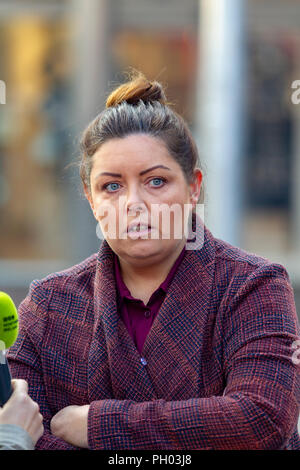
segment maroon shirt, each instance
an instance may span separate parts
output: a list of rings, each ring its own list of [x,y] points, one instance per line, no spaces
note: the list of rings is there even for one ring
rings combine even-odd
[[[118,311],[127,328],[129,333],[133,340],[138,350],[141,354],[146,337],[149,332],[155,318],[163,302],[169,286],[184,256],[186,251],[184,247],[168,274],[166,278],[152,294],[146,306],[142,300],[133,297],[125,284],[122,278],[118,256],[116,254],[114,258],[115,274],[117,294],[117,301]]]

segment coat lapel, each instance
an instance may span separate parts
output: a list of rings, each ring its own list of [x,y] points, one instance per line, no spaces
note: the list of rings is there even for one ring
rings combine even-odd
[[[197,225],[197,231],[203,234],[198,243],[198,249],[187,251],[169,287],[166,297],[147,337],[142,352],[148,362],[148,370],[158,396],[166,400],[177,399],[186,399],[197,395],[199,390],[199,363],[203,341],[202,334],[206,331],[209,320],[209,309],[214,279],[215,263],[215,249],[212,235],[198,218]]]
[[[199,331],[203,331],[203,325],[207,320],[210,296],[213,284],[215,250],[212,235],[199,218],[196,218],[193,226],[201,235],[195,250],[188,250],[176,273],[143,347],[142,356],[147,362],[146,366],[142,364],[141,357],[117,311],[116,292],[113,265],[113,252],[105,240],[103,241],[98,255],[94,289],[94,302],[95,322],[89,360],[89,397],[91,401],[105,398],[130,399],[138,402],[162,398],[166,399],[191,397],[196,391],[199,372],[192,358],[200,347],[199,340]]]
[[[146,401],[156,396],[150,379],[145,368],[141,362],[141,358],[117,310],[116,291],[113,264],[113,252],[105,240],[103,240],[98,256],[94,288],[94,301],[95,323],[89,359],[89,397],[91,401],[105,398],[126,399],[131,399],[135,401]]]

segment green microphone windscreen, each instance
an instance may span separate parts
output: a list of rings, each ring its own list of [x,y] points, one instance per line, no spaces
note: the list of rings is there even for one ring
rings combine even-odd
[[[13,301],[9,295],[5,293],[0,291],[0,351],[7,349],[13,345],[17,338],[19,329],[18,316],[17,310],[15,306]]]

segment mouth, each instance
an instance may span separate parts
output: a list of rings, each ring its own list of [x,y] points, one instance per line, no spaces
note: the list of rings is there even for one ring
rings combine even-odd
[[[128,237],[134,240],[139,238],[143,238],[148,239],[153,229],[152,228],[149,224],[137,223],[131,223],[127,229],[127,231]]]
[[[127,229],[127,233],[138,232],[146,232],[150,230],[151,230],[151,226],[149,224],[145,224],[135,223],[136,224],[131,224]]]

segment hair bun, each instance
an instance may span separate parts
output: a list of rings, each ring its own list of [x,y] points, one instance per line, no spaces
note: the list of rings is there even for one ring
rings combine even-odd
[[[155,81],[149,81],[142,73],[138,72],[136,75],[131,78],[131,80],[121,85],[111,92],[107,99],[106,104],[106,108],[113,107],[125,102],[132,105],[136,105],[140,100],[146,103],[156,101],[158,101],[163,104],[167,104],[165,94],[161,84]]]

